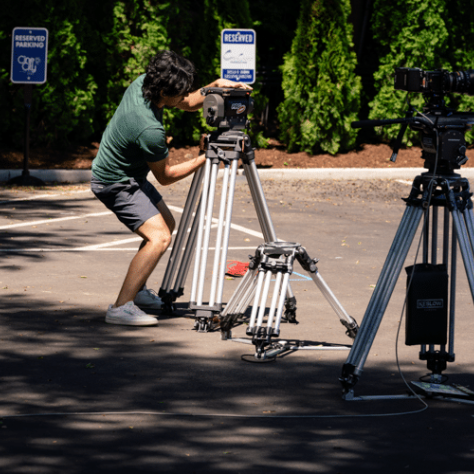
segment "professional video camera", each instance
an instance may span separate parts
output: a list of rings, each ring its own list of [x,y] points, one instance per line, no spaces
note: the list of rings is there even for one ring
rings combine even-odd
[[[203,114],[207,124],[210,126],[221,128],[241,130],[246,128],[248,124],[248,114],[253,111],[254,104],[254,100],[250,97],[251,91],[242,89],[206,87],[201,89],[201,94],[205,96],[203,107]]]
[[[426,102],[422,114],[410,106],[404,119],[371,120],[359,121],[351,123],[352,128],[383,126],[401,123],[402,127],[395,144],[391,160],[395,162],[407,125],[413,130],[420,132],[421,144],[423,150],[422,156],[425,160],[424,167],[432,171],[436,168],[438,173],[450,173],[467,162],[466,150],[465,133],[474,123],[474,112],[458,112],[446,106],[444,98],[444,93],[453,92],[474,95],[474,70],[461,71],[449,73],[443,70],[427,71],[417,68],[395,68],[395,89],[410,92],[420,92],[424,94]]]
[[[474,95],[474,70],[460,71],[450,73],[444,70],[428,71],[424,71],[419,68],[395,68],[395,89],[410,92],[418,92],[427,93],[431,92],[439,94],[443,94],[449,92],[465,93],[469,95]]]

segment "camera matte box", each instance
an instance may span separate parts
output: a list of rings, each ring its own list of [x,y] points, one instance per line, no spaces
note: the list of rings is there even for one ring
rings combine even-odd
[[[406,326],[406,345],[413,345],[436,344],[443,345],[447,343],[448,297],[448,277],[446,265],[418,264],[414,266],[406,267],[408,292],[407,297]]]

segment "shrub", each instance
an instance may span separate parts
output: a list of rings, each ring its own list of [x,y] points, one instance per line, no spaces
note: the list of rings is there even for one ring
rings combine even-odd
[[[361,81],[355,74],[356,60],[352,42],[352,26],[348,21],[350,10],[350,0],[304,0],[302,4],[297,28],[290,52],[284,56],[282,85],[285,99],[278,107],[278,111],[281,128],[281,138],[288,146],[289,151],[303,150],[309,153],[327,152],[332,154],[351,149],[355,144],[357,131],[350,128],[350,123],[357,118],[360,104]]]

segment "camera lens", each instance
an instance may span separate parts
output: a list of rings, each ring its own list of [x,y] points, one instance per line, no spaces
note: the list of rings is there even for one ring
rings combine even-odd
[[[474,70],[468,70],[466,71],[458,71],[446,74],[445,79],[445,85],[446,91],[451,92],[464,93],[470,95],[474,95]]]

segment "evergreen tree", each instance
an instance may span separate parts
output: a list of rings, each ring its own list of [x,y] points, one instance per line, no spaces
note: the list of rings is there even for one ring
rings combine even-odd
[[[371,110],[368,118],[375,119],[403,117],[407,108],[406,101],[407,92],[394,90],[394,71],[396,67],[416,67],[428,70],[432,70],[441,68],[450,69],[450,64],[448,58],[448,32],[445,20],[447,16],[447,0],[396,0],[389,3],[382,0],[375,0],[373,8],[372,28],[378,47],[380,65],[374,76],[377,93],[370,104]],[[400,126],[382,127],[377,131],[383,138],[390,139],[396,137]],[[422,94],[411,94],[411,102],[417,110],[421,110],[425,100]],[[410,145],[417,134],[407,129],[405,136]]]
[[[370,118],[375,119],[403,117],[407,108],[407,92],[394,90],[394,71],[396,67],[417,67],[428,71],[440,69],[450,72],[474,68],[474,53],[470,45],[474,39],[474,12],[469,4],[460,0],[398,0],[389,4],[381,0],[375,0],[372,27],[377,45],[380,64],[375,76],[377,92],[371,104]],[[446,105],[458,111],[474,111],[474,97],[466,94],[449,93],[445,95]],[[411,92],[409,99],[416,109],[421,111],[426,100],[425,94]],[[399,126],[380,127],[378,132],[384,139],[393,139],[398,134]],[[408,145],[418,144],[418,133],[407,130],[405,140]],[[469,143],[473,143],[473,135],[471,131],[465,135]],[[392,21],[385,21],[389,17]]]
[[[357,132],[350,127],[351,122],[356,120],[360,105],[361,81],[355,74],[356,60],[352,42],[352,26],[348,21],[350,6],[350,0],[304,0],[301,5],[300,17],[290,53],[284,56],[282,85],[285,99],[278,108],[281,130],[281,138],[288,146],[289,151],[303,150],[309,153],[328,152],[335,155],[338,151],[349,150],[354,146]]]

